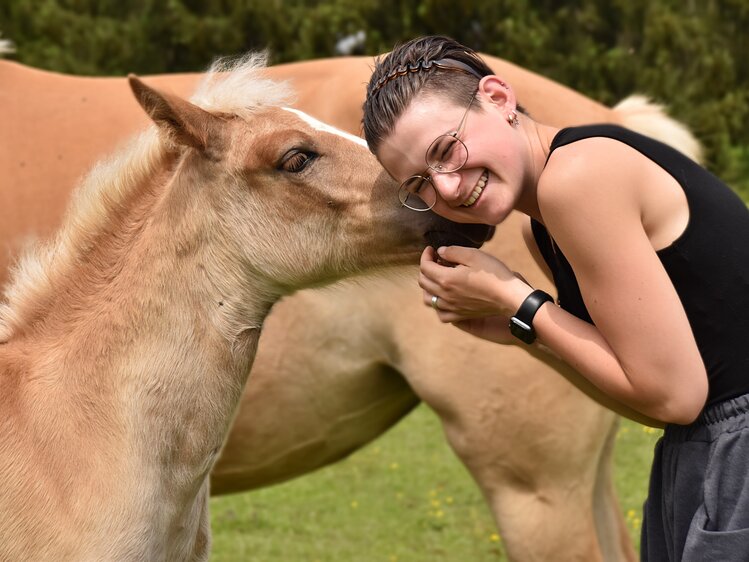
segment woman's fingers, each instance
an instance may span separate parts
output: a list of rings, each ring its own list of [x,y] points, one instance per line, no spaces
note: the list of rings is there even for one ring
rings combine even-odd
[[[448,312],[448,311],[452,312],[454,309],[453,305],[442,297],[432,292],[425,290],[423,292],[423,303],[428,306],[438,311]]]

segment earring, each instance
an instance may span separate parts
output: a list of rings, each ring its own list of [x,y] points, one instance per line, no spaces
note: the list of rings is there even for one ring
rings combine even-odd
[[[507,118],[507,120],[509,124],[513,127],[515,127],[519,126],[519,121],[517,115],[517,113],[513,110],[512,110],[508,113]]]

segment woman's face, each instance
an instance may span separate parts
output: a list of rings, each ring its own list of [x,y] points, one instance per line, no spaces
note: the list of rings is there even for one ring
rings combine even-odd
[[[496,103],[480,90],[467,112],[465,106],[461,107],[446,99],[435,95],[423,95],[416,97],[396,123],[393,133],[384,139],[377,153],[378,158],[390,175],[400,184],[415,174],[429,178],[421,189],[434,189],[437,198],[432,211],[455,222],[497,224],[504,220],[513,208],[519,196],[522,183],[522,140],[519,132],[508,123],[507,114],[514,108],[505,103]],[[457,130],[457,139],[463,142],[467,151],[465,162],[457,171],[441,173],[429,168],[427,161],[434,161],[434,139]]]

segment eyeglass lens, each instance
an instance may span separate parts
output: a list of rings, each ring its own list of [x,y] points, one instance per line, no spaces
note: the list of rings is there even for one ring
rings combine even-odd
[[[412,176],[401,185],[398,194],[399,199],[402,204],[410,209],[420,211],[425,211],[431,209],[436,202],[436,191],[428,177],[420,176]]]
[[[437,172],[446,173],[456,171],[464,165],[468,157],[467,149],[464,143],[453,134],[446,134],[438,137],[432,143],[427,151],[426,157],[426,161],[429,168]]]

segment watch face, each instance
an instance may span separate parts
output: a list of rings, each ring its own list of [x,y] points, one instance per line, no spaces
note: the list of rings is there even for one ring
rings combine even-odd
[[[515,317],[511,317],[509,324],[509,328],[512,335],[524,342],[529,344],[536,340],[534,329]]]

